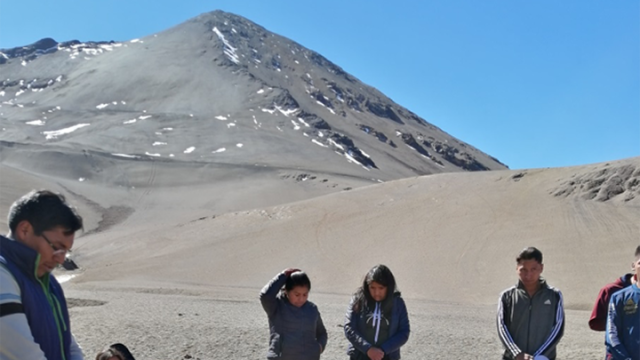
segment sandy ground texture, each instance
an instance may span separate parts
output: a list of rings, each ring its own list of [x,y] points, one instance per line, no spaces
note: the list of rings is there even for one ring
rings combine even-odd
[[[313,283],[311,299],[319,306],[329,332],[329,343],[323,359],[343,359],[346,345],[341,326],[349,297],[371,265],[386,263],[394,273],[408,305],[412,328],[411,338],[403,350],[403,359],[499,358],[502,351],[495,329],[495,307],[500,291],[516,283],[515,256],[524,246],[535,245],[545,253],[545,278],[563,291],[568,325],[558,351],[561,359],[594,359],[603,356],[603,334],[590,331],[586,325],[598,288],[628,271],[640,233],[640,157],[612,162],[567,168],[444,174],[411,178],[367,186],[356,179],[330,177],[343,183],[334,189],[292,180],[277,171],[243,170],[242,176],[223,178],[219,171],[191,171],[188,184],[179,185],[184,173],[141,164],[135,186],[121,187],[77,181],[73,174],[68,178],[41,175],[13,164],[1,166],[0,209],[4,214],[12,200],[32,187],[48,187],[66,194],[87,219],[86,233],[75,240],[74,259],[81,267],[64,286],[71,304],[72,328],[89,359],[105,345],[115,342],[128,344],[139,359],[264,359],[268,336],[267,319],[258,302],[259,289],[279,271],[291,266],[307,270]],[[154,177],[146,186],[137,182]],[[6,233],[6,223],[1,222],[0,229]]]

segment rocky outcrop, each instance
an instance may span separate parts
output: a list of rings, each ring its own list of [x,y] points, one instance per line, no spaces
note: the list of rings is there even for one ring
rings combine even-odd
[[[640,197],[640,167],[631,164],[619,166],[610,166],[607,164],[602,169],[579,175],[575,175],[569,180],[562,183],[552,191],[553,196],[564,197],[576,196],[588,200],[593,200],[602,202],[609,201],[614,199],[626,202],[634,199]]]

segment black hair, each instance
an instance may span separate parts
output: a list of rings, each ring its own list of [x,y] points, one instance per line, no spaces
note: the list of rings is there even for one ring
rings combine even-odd
[[[67,204],[64,196],[47,190],[34,191],[34,190],[23,196],[12,204],[9,211],[7,221],[10,229],[12,233],[16,231],[18,224],[23,221],[28,221],[33,228],[36,235],[40,235],[44,231],[60,227],[64,228],[66,233],[74,233],[83,227],[83,222],[81,217],[74,208]]]
[[[285,285],[285,291],[289,291],[298,286],[307,287],[309,291],[311,288],[310,280],[307,274],[301,271],[296,272],[292,273],[287,277]]]
[[[368,288],[371,283],[374,282],[386,287],[387,291],[385,299],[381,301],[382,310],[387,317],[391,315],[393,304],[393,298],[396,296],[400,296],[400,292],[398,291],[395,279],[390,269],[386,265],[379,264],[370,269],[363,279],[362,286],[357,289],[354,295],[353,304],[354,311],[359,312],[366,308],[372,309],[375,305],[376,301],[372,297]]]
[[[527,260],[534,260],[541,264],[542,264],[543,260],[543,256],[541,251],[534,247],[528,247],[524,249],[520,252],[520,253],[516,259],[516,262],[519,263],[522,261]]]
[[[636,257],[640,257],[640,247],[639,245],[636,249],[635,254]]]
[[[114,357],[120,360],[125,360],[125,358],[120,352],[113,348],[109,348],[105,350],[104,350],[97,354],[95,359],[98,360],[108,360],[113,358]]]
[[[124,344],[120,343],[115,343],[110,346],[110,349],[114,350],[121,354],[124,359],[125,360],[135,360],[133,356],[129,350]]]

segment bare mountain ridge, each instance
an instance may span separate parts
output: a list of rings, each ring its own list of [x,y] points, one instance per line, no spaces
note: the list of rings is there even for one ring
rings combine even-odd
[[[53,145],[62,149],[84,149],[129,158],[245,164],[327,171],[335,170],[346,175],[384,181],[409,176],[453,171],[502,169],[507,168],[494,158],[450,136],[349,74],[322,56],[241,17],[219,11],[201,15],[160,33],[124,42],[57,42],[48,38],[27,47],[1,50],[0,83],[0,141]]]

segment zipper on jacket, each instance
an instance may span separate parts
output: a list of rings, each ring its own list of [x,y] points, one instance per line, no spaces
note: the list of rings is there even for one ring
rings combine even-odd
[[[59,341],[60,343],[62,359],[66,360],[66,357],[64,349],[64,337],[61,331],[60,323],[62,322],[65,327],[64,322],[62,315],[58,310],[52,300],[53,296],[49,291],[49,280],[47,277],[46,286],[44,281],[37,277],[37,270],[40,260],[40,255],[38,254],[36,259],[35,264],[34,274],[36,279],[41,286],[51,308],[56,325]],[[49,273],[44,276],[51,276]]]
[[[532,310],[532,300],[533,299],[529,298],[529,313],[528,318],[527,337],[527,351],[529,351],[530,343],[530,329]]]

